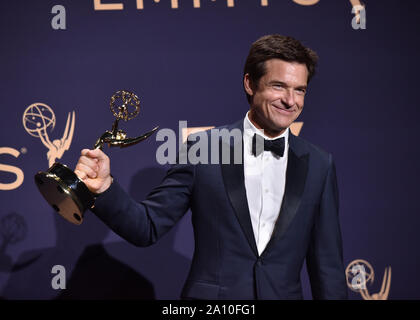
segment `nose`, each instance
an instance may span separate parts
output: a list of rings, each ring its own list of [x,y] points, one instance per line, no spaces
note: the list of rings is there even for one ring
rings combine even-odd
[[[282,101],[284,105],[288,108],[289,108],[293,107],[296,103],[295,95],[294,90],[290,89],[289,90],[285,90],[285,92],[282,98]]]

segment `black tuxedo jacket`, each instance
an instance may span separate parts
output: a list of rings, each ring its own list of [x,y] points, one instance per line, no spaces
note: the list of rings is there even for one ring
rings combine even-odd
[[[140,246],[151,245],[170,229],[190,208],[195,240],[195,249],[190,271],[181,296],[185,298],[208,299],[302,299],[300,274],[305,258],[314,299],[347,299],[347,289],[342,258],[342,244],[338,213],[338,193],[335,168],[331,155],[302,139],[290,133],[285,192],[280,212],[272,237],[263,253],[259,256],[254,238],[246,196],[243,164],[228,163],[224,164],[176,164],[171,167],[160,185],[152,191],[144,201],[135,202],[115,180],[110,188],[97,198],[93,212],[118,234],[133,244]],[[228,144],[228,149],[233,151],[235,141],[220,139],[220,146]],[[243,120],[223,128],[243,130]]]

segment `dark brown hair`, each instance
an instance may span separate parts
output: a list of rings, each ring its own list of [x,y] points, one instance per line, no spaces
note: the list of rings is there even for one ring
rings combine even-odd
[[[257,89],[260,78],[265,75],[266,71],[265,65],[265,61],[272,59],[280,59],[289,62],[296,62],[304,64],[307,66],[309,72],[308,79],[308,83],[315,73],[316,66],[318,61],[318,56],[316,52],[304,46],[297,40],[291,37],[274,34],[264,36],[255,41],[252,45],[245,64],[244,71],[244,75],[248,73],[252,85]],[[246,92],[249,103],[251,97]]]

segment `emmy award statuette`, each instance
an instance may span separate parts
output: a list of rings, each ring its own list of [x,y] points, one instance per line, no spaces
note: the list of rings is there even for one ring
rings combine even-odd
[[[71,223],[79,225],[83,222],[84,212],[88,209],[93,207],[96,195],[92,193],[79,177],[70,169],[65,165],[56,162],[45,172],[38,172],[35,176],[35,182],[39,190],[47,202],[62,216]],[[139,98],[134,93],[123,90],[119,90],[111,97],[110,108],[115,118],[111,131],[107,131],[95,142],[94,149],[98,148],[102,150],[104,143],[111,147],[115,146],[124,147],[130,146],[138,143],[146,139],[156,131],[158,127],[140,136],[133,138],[129,138],[123,130],[117,128],[120,120],[128,121],[134,118],[139,114],[140,104]]]

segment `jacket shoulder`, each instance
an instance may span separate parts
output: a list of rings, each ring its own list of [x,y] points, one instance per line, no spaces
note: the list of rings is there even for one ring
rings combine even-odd
[[[291,142],[296,148],[298,150],[302,153],[308,153],[313,157],[325,163],[328,163],[332,161],[332,155],[331,153],[316,145],[301,137],[297,136],[294,135],[290,133],[290,137],[294,140]]]

